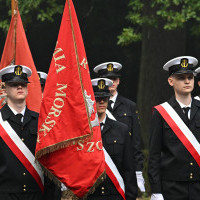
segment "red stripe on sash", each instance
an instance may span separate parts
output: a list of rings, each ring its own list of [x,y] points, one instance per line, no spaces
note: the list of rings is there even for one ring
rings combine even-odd
[[[126,200],[124,191],[122,189],[120,186],[120,185],[117,179],[110,168],[106,162],[106,173],[109,177],[115,186],[117,190],[123,198],[125,200]]]
[[[155,107],[159,112],[171,128],[175,134],[176,134],[179,139],[190,153],[196,161],[200,167],[200,157],[197,151],[196,150],[184,134],[168,113],[162,106],[163,105],[157,105],[159,106],[155,106]]]
[[[39,175],[35,169],[29,161],[17,146],[10,137],[2,126],[0,124],[0,135],[4,141],[11,150],[20,161],[25,167],[33,177],[39,186],[42,191],[43,193],[44,191],[44,186]]]

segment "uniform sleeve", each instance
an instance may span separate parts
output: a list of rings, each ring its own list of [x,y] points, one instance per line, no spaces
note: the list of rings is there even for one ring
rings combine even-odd
[[[161,182],[160,173],[161,159],[162,143],[163,121],[161,116],[157,110],[154,110],[151,123],[151,128],[149,144],[149,159],[148,172],[149,180],[151,188],[151,193],[161,193]]]
[[[135,170],[135,164],[134,157],[132,153],[131,142],[128,132],[128,130],[127,128],[124,134],[125,136],[125,144],[123,151],[123,169],[124,173],[123,177],[125,185],[125,192],[126,200],[132,200],[136,199],[137,195],[137,186]]]
[[[136,163],[136,171],[142,171],[143,169],[143,165],[144,157],[143,153],[141,149],[142,149],[142,145],[143,143],[142,138],[140,132],[140,126],[138,112],[137,105],[133,106],[133,111],[132,121],[133,119],[132,125],[133,123],[132,130],[132,142],[135,149],[134,148],[134,152]]]

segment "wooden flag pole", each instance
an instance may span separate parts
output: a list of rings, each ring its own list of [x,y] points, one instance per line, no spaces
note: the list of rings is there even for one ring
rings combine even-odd
[[[13,37],[15,45],[14,46],[14,56],[12,61],[13,62],[9,64],[15,64],[16,50],[16,31],[17,17],[17,12],[18,4],[18,0],[11,0],[11,4],[12,14],[12,18],[14,15],[15,21],[14,28],[13,32],[14,30],[14,39]]]
[[[18,5],[18,0],[11,0],[11,4],[12,14],[13,17],[16,13],[16,12]]]

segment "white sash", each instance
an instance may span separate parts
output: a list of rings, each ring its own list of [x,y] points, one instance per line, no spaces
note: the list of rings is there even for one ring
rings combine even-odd
[[[166,102],[162,104],[155,107],[160,113],[168,124],[172,129],[177,136],[183,144],[191,154],[200,166],[200,145],[199,143],[193,134],[180,117],[176,112],[169,104],[169,103]]]
[[[40,180],[41,183],[39,184],[40,188],[42,187],[41,184],[44,185],[44,180],[43,173],[39,164],[35,159],[34,155],[32,153],[22,141],[19,137],[14,130],[7,121],[3,121],[1,113],[0,114],[0,125],[2,129],[1,128],[1,137],[12,151],[22,163],[30,173],[31,173],[33,177],[36,173],[36,176],[39,176]],[[25,163],[28,163],[24,165],[24,163],[20,160],[24,160],[24,156],[26,158]],[[5,138],[2,134],[5,134],[6,137]],[[37,179],[38,181],[38,177],[34,178]],[[12,147],[12,148],[9,147],[13,146]]]
[[[105,157],[106,165],[106,170],[107,174],[115,186],[118,191],[122,196],[125,200],[125,187],[123,179],[118,170],[116,166],[107,152],[103,146],[103,148]],[[114,117],[108,109],[106,109],[106,113],[108,117],[108,118],[112,119],[116,121],[115,117]]]

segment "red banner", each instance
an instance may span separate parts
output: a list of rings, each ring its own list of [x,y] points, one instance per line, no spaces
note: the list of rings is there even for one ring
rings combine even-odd
[[[0,65],[0,69],[12,64],[19,65],[24,65],[28,67],[32,70],[32,76],[29,78],[30,84],[28,84],[28,91],[27,104],[28,108],[34,111],[39,112],[40,108],[42,94],[41,89],[40,83],[36,68],[30,51],[25,33],[20,15],[19,11],[17,9],[17,13],[12,17],[10,25],[5,44],[4,49],[2,56]]]
[[[48,75],[46,82],[40,114],[38,128],[38,140],[36,148],[36,156],[41,164],[60,181],[71,190],[71,192],[80,198],[84,197],[94,186],[105,170],[105,161],[102,147],[101,134],[96,110],[96,106],[89,71],[85,50],[78,22],[72,0],[67,0],[64,11],[56,46],[54,52]]]

